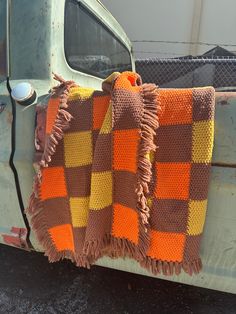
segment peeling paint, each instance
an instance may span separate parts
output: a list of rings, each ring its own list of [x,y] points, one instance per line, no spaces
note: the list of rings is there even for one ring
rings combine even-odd
[[[226,101],[228,100],[223,100],[218,103],[223,106],[228,105],[230,104]]]
[[[232,99],[236,99],[235,98],[236,93],[234,92],[216,92],[216,104],[219,105],[224,106],[231,105]]]
[[[6,104],[0,102],[0,112],[1,114],[4,110],[6,106]]]
[[[13,117],[11,112],[8,111],[6,116],[7,122],[8,124],[12,124]]]
[[[27,229],[26,228],[12,227],[9,233],[10,234],[2,234],[2,237],[5,244],[10,245],[15,247],[27,249],[28,247],[26,240],[27,233]]]

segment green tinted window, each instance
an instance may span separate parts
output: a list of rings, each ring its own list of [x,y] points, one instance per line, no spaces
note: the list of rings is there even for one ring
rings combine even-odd
[[[115,71],[121,72],[127,70],[132,70],[130,54],[128,50],[121,41],[119,41],[111,31],[79,2],[73,0],[69,0],[66,2],[65,15],[65,53],[68,64],[73,68],[79,71],[103,78]]]

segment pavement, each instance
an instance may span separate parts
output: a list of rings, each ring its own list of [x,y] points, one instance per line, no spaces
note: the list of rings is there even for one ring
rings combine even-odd
[[[25,313],[30,314],[41,313],[48,314],[69,313],[108,314],[112,313],[135,314],[143,313],[148,314],[155,313],[166,314],[164,313],[187,314],[193,313],[202,314],[216,314],[220,313],[229,314],[236,314],[236,296],[234,295],[175,283],[95,266],[90,270],[76,268],[71,262],[67,261],[49,264],[46,257],[39,253],[31,253],[5,246],[0,244],[0,313]]]

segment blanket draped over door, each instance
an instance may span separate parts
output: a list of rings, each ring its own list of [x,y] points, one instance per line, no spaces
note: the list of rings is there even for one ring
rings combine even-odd
[[[166,275],[179,274],[181,269],[190,274],[200,272],[201,266],[199,247],[206,214],[208,187],[213,145],[214,123],[214,91],[212,87],[185,89],[159,89],[153,84],[142,84],[140,76],[132,72],[112,74],[103,84],[103,91],[97,91],[90,88],[83,88],[70,81],[65,81],[59,77],[55,77],[60,81],[48,103],[45,124],[44,150],[39,162],[40,168],[35,178],[34,187],[27,211],[31,219],[31,224],[50,261],[53,262],[65,258],[71,259],[78,266],[88,267],[98,259],[103,256],[132,258],[154,274],[162,273]]]

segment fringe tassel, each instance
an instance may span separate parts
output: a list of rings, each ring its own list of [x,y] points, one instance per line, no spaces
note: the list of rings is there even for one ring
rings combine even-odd
[[[198,274],[201,271],[202,267],[202,263],[200,258],[193,261],[187,261],[179,263],[180,262],[170,262],[157,260],[153,259],[150,257],[146,257],[146,259],[141,261],[140,264],[143,267],[154,274],[155,275],[162,274],[166,276],[178,275],[180,274],[182,269],[191,276],[194,274]]]
[[[42,167],[48,167],[48,163],[50,163],[52,155],[56,152],[56,147],[61,139],[62,139],[65,131],[69,129],[70,125],[70,122],[73,118],[71,114],[65,110],[68,107],[67,102],[68,97],[70,88],[76,86],[75,81],[65,81],[63,78],[56,74],[54,74],[54,79],[60,82],[60,84],[52,89],[52,94],[55,96],[59,96],[60,102],[58,112],[54,124],[52,128],[51,134],[46,137],[45,149],[41,160],[38,164]]]
[[[84,243],[83,252],[84,255],[88,256],[94,261],[101,257],[102,251],[103,251],[109,246],[111,241],[111,236],[108,234],[104,234],[106,235],[102,238],[93,240],[89,240]]]
[[[107,233],[102,239],[91,240],[84,244],[83,257],[76,258],[76,265],[88,268],[100,258],[104,256],[108,256],[111,258],[125,257],[132,258],[139,262],[140,266],[146,269],[155,275],[162,274],[166,276],[179,275],[182,269],[191,276],[200,272],[202,268],[202,263],[200,258],[193,261],[177,262],[170,262],[152,259],[151,257],[140,258],[139,254],[137,251],[137,246],[129,241],[123,238],[115,238]]]
[[[148,184],[150,183],[152,176],[152,166],[151,161],[147,159],[147,154],[156,151],[156,146],[154,143],[154,137],[156,133],[156,130],[159,126],[158,117],[161,109],[158,103],[158,90],[156,84],[142,84],[141,94],[143,99],[143,105],[144,105],[142,118],[141,123],[141,140],[139,149],[138,178],[138,182],[136,190],[137,195],[138,199],[138,208],[141,213],[141,219],[144,226],[144,230],[147,234],[148,229],[147,227],[149,223],[148,222],[150,215],[150,210],[147,204],[147,197],[149,193],[149,188]]]
[[[140,259],[140,253],[135,244],[133,244],[129,241],[123,238],[116,238],[109,234],[107,234],[103,237],[104,238],[87,241],[84,246],[83,253],[86,256],[88,256],[91,263],[94,263],[95,261],[103,256],[109,256],[110,258],[127,257],[132,258],[139,261]]]

